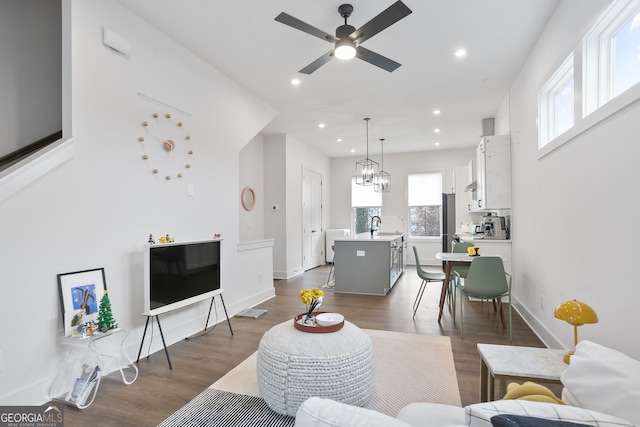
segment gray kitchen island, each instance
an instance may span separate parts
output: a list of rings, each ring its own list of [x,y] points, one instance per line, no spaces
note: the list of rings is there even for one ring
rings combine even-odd
[[[396,282],[404,270],[406,263],[406,234],[376,234],[372,236],[368,233],[363,233],[351,237],[337,238],[334,243],[335,261],[335,292],[342,293],[377,295],[386,295]]]

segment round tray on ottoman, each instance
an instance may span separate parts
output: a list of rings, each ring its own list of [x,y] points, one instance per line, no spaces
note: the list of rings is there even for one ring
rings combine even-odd
[[[370,397],[373,389],[374,371],[373,345],[369,336],[350,322],[344,320],[344,327],[332,333],[308,333],[297,330],[289,321],[275,326],[265,333],[260,342],[257,359],[257,372],[259,389],[264,400],[271,409],[280,414],[294,416],[299,406],[309,397],[316,396],[358,406],[364,405]]]
[[[315,333],[329,333],[334,332],[340,329],[344,326],[344,320],[335,324],[327,326],[322,326],[318,324],[312,325],[306,325],[303,320],[305,314],[298,314],[294,319],[294,327],[299,330],[304,332]],[[317,314],[324,314],[324,312],[321,312]]]

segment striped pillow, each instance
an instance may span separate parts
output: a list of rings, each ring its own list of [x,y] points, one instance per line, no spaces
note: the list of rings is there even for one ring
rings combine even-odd
[[[583,424],[596,427],[634,427],[634,424],[616,417],[585,409],[578,407],[540,402],[520,400],[500,400],[498,401],[474,404],[465,407],[466,424],[471,427],[492,427],[491,418],[497,415],[505,414],[518,415]]]

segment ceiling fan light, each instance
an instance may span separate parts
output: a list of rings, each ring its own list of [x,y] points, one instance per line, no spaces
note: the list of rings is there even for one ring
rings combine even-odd
[[[349,60],[355,57],[356,53],[356,50],[352,43],[348,41],[339,41],[336,45],[334,52],[336,58],[343,60]]]

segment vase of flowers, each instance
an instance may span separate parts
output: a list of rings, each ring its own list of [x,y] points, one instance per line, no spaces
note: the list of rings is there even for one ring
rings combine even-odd
[[[323,300],[324,292],[316,287],[311,289],[304,289],[300,291],[299,296],[300,300],[306,305],[306,309],[303,315],[302,320],[303,324],[308,325],[315,325],[315,317],[313,314],[313,312],[318,310]]]

